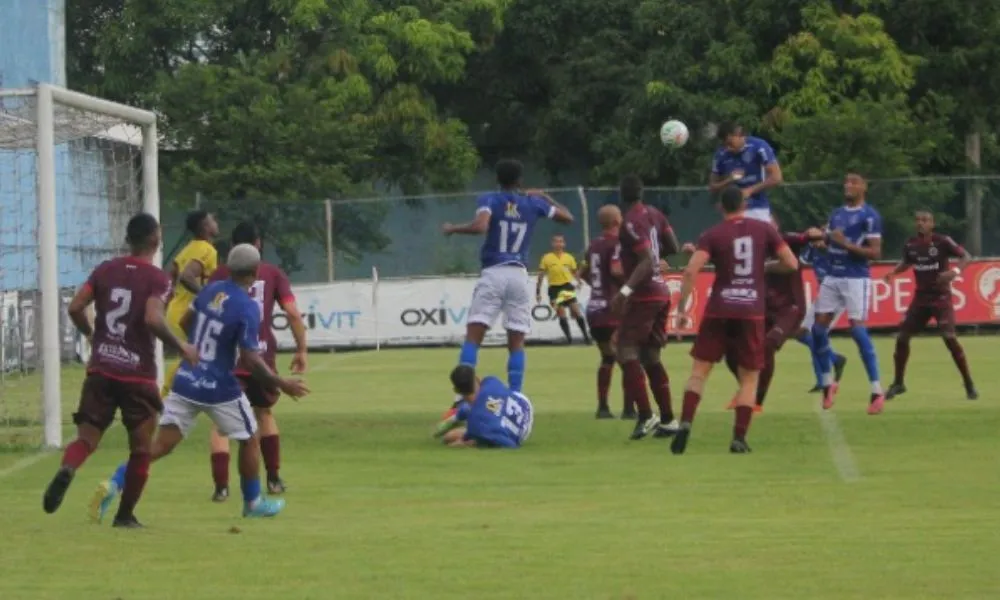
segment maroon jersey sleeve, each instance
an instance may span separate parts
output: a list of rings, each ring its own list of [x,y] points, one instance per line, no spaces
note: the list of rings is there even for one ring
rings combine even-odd
[[[284,271],[279,268],[275,267],[275,290],[274,294],[277,301],[282,304],[287,304],[295,301],[295,296],[288,278]]]
[[[779,232],[773,227],[768,225],[761,229],[764,233],[766,251],[767,249],[768,256],[773,257],[784,247],[788,245]]]
[[[156,297],[165,304],[169,301],[172,291],[172,284],[168,274],[162,270],[154,267],[151,274],[150,279],[149,297]]]
[[[940,238],[940,242],[942,247],[950,257],[960,258],[964,257],[966,252],[964,248],[956,242],[949,236],[943,234]]]
[[[213,272],[208,281],[211,282],[224,280],[230,277],[228,266],[223,264],[224,265],[219,265],[217,269]]]

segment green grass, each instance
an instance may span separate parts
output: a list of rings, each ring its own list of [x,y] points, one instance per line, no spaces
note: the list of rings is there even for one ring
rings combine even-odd
[[[752,456],[727,454],[731,416],[723,410],[734,387],[727,372],[715,372],[687,456],[675,457],[659,441],[626,442],[632,424],[592,419],[595,352],[590,348],[531,348],[527,384],[537,412],[533,438],[521,452],[448,450],[429,441],[429,431],[451,399],[445,381],[456,350],[414,350],[313,356],[312,397],[279,404],[288,507],[275,521],[240,520],[238,496],[225,505],[211,504],[205,425],[175,454],[156,466],[138,513],[148,526],[143,532],[120,531],[87,523],[84,510],[93,485],[127,455],[122,434],[117,426],[81,472],[60,513],[50,517],[41,512],[40,495],[58,462],[54,455],[1,478],[3,510],[0,514],[0,599],[130,599],[264,598],[325,599],[455,598],[496,599],[750,598],[771,599],[996,598],[1000,592],[995,558],[1000,555],[997,444],[998,424],[996,338],[963,338],[983,395],[979,402],[966,402],[958,376],[939,340],[928,338],[914,342],[907,395],[890,403],[884,416],[866,417],[867,384],[849,339],[835,342],[852,359],[835,412],[862,476],[847,484],[838,475],[807,389],[813,382],[806,352],[792,343],[781,356],[768,411],[754,421],[751,431]],[[678,391],[689,369],[686,345],[675,345],[665,358]],[[503,373],[503,350],[484,351],[481,371]],[[891,340],[878,340],[885,380],[891,377]],[[0,452],[0,473],[26,455]],[[67,378],[67,405],[76,397],[77,372]]]

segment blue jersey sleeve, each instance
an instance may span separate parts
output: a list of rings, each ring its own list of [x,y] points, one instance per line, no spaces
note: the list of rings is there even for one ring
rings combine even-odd
[[[757,152],[758,157],[762,165],[766,166],[774,164],[777,162],[773,148],[765,140],[758,140],[757,143],[758,147]]]
[[[456,420],[461,421],[467,421],[471,412],[471,404],[466,401],[462,401],[457,405],[455,416]]]
[[[240,319],[238,339],[239,348],[243,350],[253,352],[259,352],[259,326],[260,318],[259,309],[254,301],[245,302]]]
[[[493,197],[491,194],[484,194],[479,196],[477,200],[477,214],[483,212],[490,214],[494,213],[492,205]]]
[[[556,207],[542,198],[532,196],[530,197],[532,210],[541,218],[547,218],[551,219],[554,215],[556,211]]]

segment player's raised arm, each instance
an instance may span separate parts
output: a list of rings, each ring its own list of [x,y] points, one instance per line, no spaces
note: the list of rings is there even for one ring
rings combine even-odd
[[[525,194],[531,197],[540,199],[546,203],[551,209],[546,211],[545,216],[559,223],[565,224],[569,224],[573,222],[574,218],[572,214],[565,206],[558,202],[543,190],[537,189],[525,190]]]
[[[457,225],[450,223],[443,224],[442,231],[445,235],[459,234],[466,235],[480,235],[484,233],[488,230],[492,213],[492,209],[490,205],[491,199],[491,195],[485,194],[477,198],[477,209],[473,220],[466,223]]]

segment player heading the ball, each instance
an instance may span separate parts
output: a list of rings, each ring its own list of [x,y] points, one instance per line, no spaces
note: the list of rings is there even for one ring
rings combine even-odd
[[[715,194],[732,185],[738,186],[748,203],[745,213],[746,218],[770,222],[771,215],[768,191],[783,183],[782,171],[771,146],[762,139],[746,135],[741,125],[733,122],[725,122],[719,126],[718,136],[722,144],[715,153],[710,176],[709,191]]]
[[[507,367],[509,387],[514,391],[522,390],[525,366],[524,338],[531,330],[531,311],[533,299],[527,275],[528,254],[537,220],[548,218],[560,223],[572,223],[573,215],[542,190],[521,191],[523,167],[517,160],[504,159],[496,164],[496,175],[500,190],[479,196],[474,221],[459,225],[446,223],[441,227],[444,234],[486,235],[481,248],[481,275],[475,287],[468,312],[465,340],[460,351],[459,364],[475,367],[478,361],[478,351],[488,330],[503,312],[503,326],[507,333],[509,354]]]
[[[434,436],[441,438],[448,447],[519,448],[530,436],[533,424],[533,407],[529,399],[520,392],[512,390],[496,377],[489,376],[481,380],[476,376],[475,369],[468,365],[460,365],[454,368],[450,376],[454,390],[460,399],[456,404],[454,411],[439,424]]]

